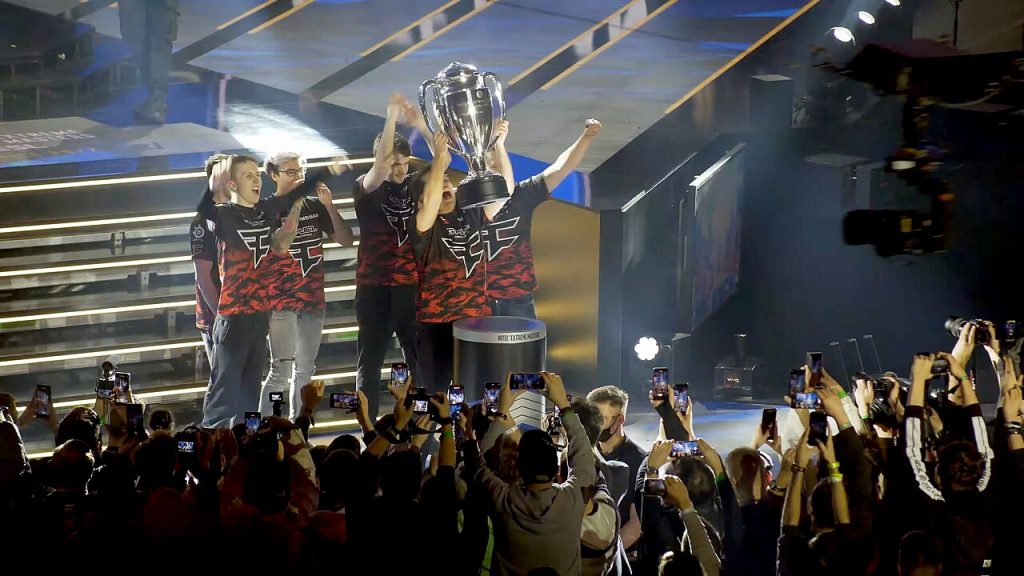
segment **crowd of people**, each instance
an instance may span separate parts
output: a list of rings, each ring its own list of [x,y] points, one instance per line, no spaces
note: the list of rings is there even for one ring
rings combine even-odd
[[[8,549],[51,566],[77,566],[100,553],[118,563],[147,562],[170,568],[290,570],[311,573],[379,571],[464,574],[859,575],[1020,574],[1015,545],[1021,535],[1024,429],[1019,364],[992,339],[985,346],[1000,372],[1001,398],[994,421],[985,422],[967,365],[974,352],[974,328],[964,329],[953,352],[914,356],[908,376],[858,374],[848,388],[823,370],[804,367],[806,389],[820,400],[814,407],[788,410],[789,421],[762,421],[751,427],[752,442],[723,454],[703,439],[691,398],[648,396],[662,424],[648,451],[625,434],[629,396],[615,386],[602,386],[570,401],[559,375],[543,372],[543,392],[553,409],[542,428],[517,424],[508,415],[515,399],[526,392],[505,384],[496,401],[452,405],[444,392],[429,397],[429,407],[413,402],[414,376],[393,389],[394,410],[375,420],[361,391],[355,412],[362,436],[344,434],[321,446],[308,444],[309,424],[325,392],[322,381],[303,385],[295,419],[267,416],[254,427],[178,427],[167,410],[151,410],[148,429],[133,421],[122,404],[98,397],[93,409],[78,407],[59,420],[54,409],[40,410],[35,398],[20,415],[11,395],[0,397],[0,507]],[[18,430],[42,420],[52,428],[57,446],[49,458],[29,461]]]

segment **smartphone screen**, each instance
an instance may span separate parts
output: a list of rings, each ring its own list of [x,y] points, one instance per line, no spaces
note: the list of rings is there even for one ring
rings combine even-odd
[[[688,402],[688,384],[684,383],[673,385],[673,391],[675,395],[676,410],[685,414],[688,408],[687,404]]]
[[[118,395],[123,394],[130,389],[130,373],[124,372],[114,372],[114,389]]]
[[[773,408],[767,408],[762,410],[761,429],[763,433],[767,433],[769,441],[774,440],[776,433],[776,429],[777,409]]]
[[[262,416],[260,412],[245,412],[245,421],[247,434],[255,434],[261,424]]]
[[[644,491],[647,496],[661,496],[665,494],[665,486],[664,479],[658,478],[646,478],[644,484]]]
[[[401,386],[405,384],[409,375],[409,370],[406,363],[392,363],[391,370],[391,386],[396,387]]]
[[[940,374],[930,378],[927,382],[927,388],[926,388],[928,397],[940,401],[945,401],[949,392],[949,379],[948,374]]]
[[[269,402],[283,402],[283,392],[277,391],[279,392],[269,392]]]
[[[465,402],[465,394],[464,387],[460,385],[453,385],[449,387],[448,396],[450,405],[454,410],[456,405],[461,404]]]
[[[814,392],[806,392],[808,393],[801,392],[792,397],[792,408],[815,410],[819,405],[819,400],[818,395]]]
[[[190,454],[194,453],[194,441],[178,441],[178,452],[185,454]]]
[[[341,393],[331,393],[331,408],[337,409],[356,410],[359,406],[359,399],[356,393],[343,392]]]
[[[510,390],[524,390],[543,391],[545,388],[545,384],[540,373],[512,373],[510,379]]]
[[[36,417],[46,418],[50,416],[49,407],[51,396],[51,387],[47,385],[37,385],[35,395],[37,404],[35,412]]]
[[[805,387],[805,375],[802,369],[797,368],[790,371],[788,394],[791,399],[795,399],[796,394],[803,392]]]
[[[1006,341],[1013,341],[1017,340],[1017,322],[1014,320],[1008,320],[1004,322],[1003,330]]]
[[[488,412],[492,413],[496,411],[497,407],[498,398],[502,385],[496,382],[486,382],[484,388],[484,396],[485,406]]]
[[[701,452],[697,441],[678,441],[673,443],[672,449],[670,455],[673,458],[679,458],[689,456],[700,456]]]
[[[143,412],[143,405],[141,404],[130,403],[125,405],[125,409],[127,425],[126,428],[137,433],[144,431]]]
[[[657,367],[653,369],[652,376],[652,391],[654,400],[664,400],[668,398],[669,388],[670,388],[669,379],[669,370],[665,367]]]
[[[811,386],[816,386],[822,375],[822,352],[808,352],[807,355],[806,362],[811,374]]]
[[[809,426],[810,428],[810,433],[808,437],[808,445],[816,447],[818,441],[823,443],[827,442],[827,415],[822,412],[814,412],[810,414]]]
[[[97,381],[96,394],[98,398],[109,399],[114,396],[113,382],[105,379],[100,379]]]

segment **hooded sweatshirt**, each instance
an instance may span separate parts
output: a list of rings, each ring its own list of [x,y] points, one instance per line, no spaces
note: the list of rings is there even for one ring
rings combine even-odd
[[[499,576],[511,575],[524,576],[534,569],[549,568],[561,575],[579,575],[581,570],[580,537],[585,504],[582,488],[595,486],[597,480],[595,460],[585,432],[576,413],[563,410],[562,419],[568,438],[567,456],[569,471],[566,482],[541,490],[531,490],[520,484],[506,484],[487,465],[482,456],[478,456],[477,480],[491,504],[494,530],[494,545],[491,572]],[[504,427],[496,420],[485,437],[481,453],[486,450],[489,438],[492,442]]]

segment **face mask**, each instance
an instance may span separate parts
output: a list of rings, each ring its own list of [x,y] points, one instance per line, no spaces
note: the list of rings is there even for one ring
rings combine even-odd
[[[608,428],[602,429],[599,438],[599,442],[605,443],[612,439],[615,434],[617,426],[617,422]]]

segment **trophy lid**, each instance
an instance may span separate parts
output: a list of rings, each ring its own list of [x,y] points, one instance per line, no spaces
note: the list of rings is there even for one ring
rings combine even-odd
[[[474,65],[457,62],[452,62],[439,72],[437,76],[437,80],[448,79],[463,76],[475,75],[479,73],[478,69]]]

